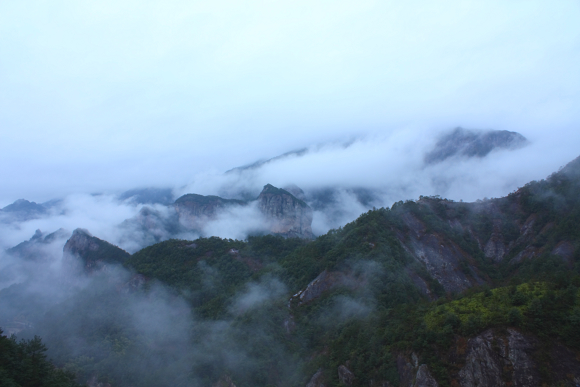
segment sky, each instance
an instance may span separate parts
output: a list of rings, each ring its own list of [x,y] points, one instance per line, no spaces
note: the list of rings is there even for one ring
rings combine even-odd
[[[580,154],[580,3],[576,1],[328,1],[131,1],[56,1],[0,2],[0,208],[20,198],[40,202],[77,193],[115,192],[138,187],[162,186],[208,194],[215,186],[203,180],[232,168],[305,147],[320,150],[303,163],[281,164],[281,169],[268,171],[256,185],[292,180],[308,187],[320,179],[335,184],[350,180],[366,185],[398,184],[416,169],[417,155],[435,141],[435,134],[456,127],[518,131],[531,140],[531,147],[488,163],[463,165],[457,172],[474,183],[470,194],[447,192],[456,198],[505,194],[528,179],[540,179]],[[356,143],[343,152],[338,145],[350,141]],[[421,173],[413,179],[421,185]]]

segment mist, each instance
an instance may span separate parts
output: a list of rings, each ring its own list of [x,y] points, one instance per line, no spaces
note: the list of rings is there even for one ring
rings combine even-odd
[[[81,381],[98,380],[116,385],[135,384],[146,386],[202,386],[215,383],[229,372],[238,375],[251,375],[264,361],[253,348],[267,345],[274,358],[269,360],[283,363],[277,371],[289,381],[299,373],[300,364],[292,360],[283,344],[279,342],[268,321],[273,316],[272,311],[286,300],[288,292],[285,285],[274,276],[266,276],[255,282],[250,282],[239,293],[232,296],[227,314],[216,320],[196,316],[189,304],[197,295],[170,288],[157,281],[149,281],[118,265],[108,264],[89,274],[76,261],[79,257],[63,254],[63,245],[69,235],[61,231],[56,238],[38,233],[24,249],[1,252],[0,285],[0,323],[5,333],[27,339],[39,334],[50,349],[48,354],[59,367],[76,372]],[[214,284],[208,271],[201,291],[210,291]],[[78,374],[79,370],[88,364],[92,364],[89,373]]]

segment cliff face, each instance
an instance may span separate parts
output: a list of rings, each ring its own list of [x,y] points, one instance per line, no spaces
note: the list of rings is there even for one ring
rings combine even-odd
[[[286,190],[279,189],[269,184],[264,187],[257,199],[259,209],[266,218],[269,223],[270,233],[277,234],[287,237],[313,238],[311,227],[312,219],[312,209],[304,202],[298,199]]]
[[[226,199],[212,195],[206,196],[195,194],[187,194],[177,199],[174,204],[174,207],[179,217],[179,221],[186,227],[196,229],[202,227],[205,222],[215,218],[217,212],[221,209],[231,206],[238,206],[247,204],[243,201],[230,199]]]
[[[540,374],[548,372],[551,376],[553,385],[574,386],[580,382],[580,363],[574,353],[558,343],[552,343],[551,348],[545,348],[535,336],[524,334],[512,328],[494,330],[490,329],[466,341],[462,338],[458,338],[452,350],[451,355],[453,363],[457,365],[458,372],[452,375],[452,385],[458,385],[463,387],[522,386],[538,386],[542,385]]]
[[[294,237],[310,239],[314,237],[311,230],[312,216],[312,209],[303,201],[297,198],[288,191],[267,184],[255,201],[260,212],[266,223],[266,228],[270,233],[287,237]],[[205,223],[214,219],[220,210],[230,207],[247,205],[253,202],[230,199],[226,199],[216,196],[205,196],[194,194],[187,194],[176,200],[174,206],[179,218],[179,222],[184,226],[191,229],[202,229]]]
[[[120,264],[131,255],[116,246],[93,236],[87,230],[81,229],[75,229],[71,237],[66,243],[63,249],[63,253],[65,261],[74,266],[80,266],[81,270],[87,273],[91,273],[104,268],[109,264]]]

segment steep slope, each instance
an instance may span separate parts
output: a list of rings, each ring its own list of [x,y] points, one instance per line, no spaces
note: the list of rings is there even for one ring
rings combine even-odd
[[[206,196],[195,194],[188,194],[176,199],[174,206],[181,224],[190,229],[202,229],[207,222],[215,220],[220,211],[231,208],[256,204],[259,212],[256,216],[262,216],[269,233],[286,237],[295,237],[309,239],[313,238],[311,227],[312,221],[312,210],[306,203],[287,191],[267,184],[256,199],[248,202],[232,199],[226,199],[212,195]],[[295,187],[296,192],[300,194],[300,189]]]
[[[246,204],[246,202],[233,199],[224,199],[220,197],[211,195],[206,196],[195,194],[186,194],[177,199],[174,204],[175,209],[179,216],[180,221],[187,227],[192,228],[200,228],[209,220],[214,219],[218,211],[227,207],[234,206],[241,206]]]
[[[87,230],[81,229],[76,229],[64,246],[63,251],[64,260],[74,266],[80,265],[80,269],[87,273],[91,273],[106,268],[108,264],[121,264],[130,257],[130,254],[116,246],[93,236]]]
[[[435,197],[425,197],[366,212],[355,221],[311,241],[270,235],[252,237],[245,241],[203,237],[194,241],[171,240],[152,245],[130,256],[78,229],[64,249],[90,262],[89,269],[107,261],[120,262],[144,277],[169,285],[171,297],[185,299],[195,316],[185,330],[193,333],[157,348],[149,344],[149,335],[143,341],[126,325],[132,320],[130,297],[121,296],[117,285],[111,286],[103,270],[99,289],[87,288],[84,297],[65,303],[46,314],[57,333],[45,332],[51,343],[62,342],[73,326],[79,342],[91,342],[90,348],[75,349],[74,356],[62,348],[57,352],[59,362],[77,365],[84,375],[114,375],[126,385],[164,385],[149,374],[170,375],[172,367],[164,363],[155,369],[134,372],[124,380],[125,369],[133,369],[131,356],[145,348],[156,358],[158,349],[169,360],[174,349],[180,347],[180,358],[198,385],[278,386],[420,386],[575,385],[580,375],[580,260],[580,158],[541,182],[532,182],[504,198],[471,203],[459,203]],[[289,230],[304,207],[289,192],[266,185],[263,194],[264,212],[274,219],[291,219]],[[136,289],[152,299],[147,287]],[[188,312],[180,312],[179,318],[191,319]],[[67,325],[60,326],[64,315]],[[98,364],[87,360],[94,356]]]
[[[258,207],[265,216],[270,225],[270,233],[277,234],[286,237],[296,237],[309,239],[313,238],[311,227],[312,221],[312,209],[303,201],[297,198],[289,192],[285,190],[277,188],[269,184],[266,184],[257,199],[258,203]]]

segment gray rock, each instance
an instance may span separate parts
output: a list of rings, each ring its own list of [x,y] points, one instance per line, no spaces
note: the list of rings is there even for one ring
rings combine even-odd
[[[281,235],[287,237],[296,237],[309,239],[313,238],[312,230],[311,228],[313,211],[305,202],[297,198],[287,191],[267,184],[257,199],[258,203],[258,207],[264,215],[269,223],[269,228],[271,233]]]
[[[323,373],[322,369],[318,369],[316,373],[315,373],[307,384],[306,387],[325,387]]]
[[[415,379],[414,387],[438,387],[438,384],[434,378],[432,377],[426,364],[422,364],[418,369]]]
[[[459,372],[459,381],[461,386],[468,387],[487,387],[511,385],[516,386],[540,386],[540,380],[536,365],[530,355],[536,344],[536,340],[525,336],[513,329],[507,329],[507,335],[499,335],[492,330],[488,330],[469,340],[467,354],[464,367]]]
[[[355,378],[353,373],[344,365],[340,365],[338,368],[338,372],[339,382],[346,386],[352,386],[354,382]]]

